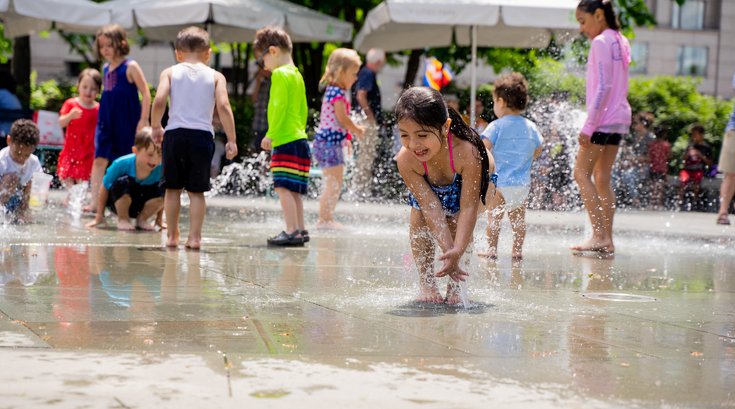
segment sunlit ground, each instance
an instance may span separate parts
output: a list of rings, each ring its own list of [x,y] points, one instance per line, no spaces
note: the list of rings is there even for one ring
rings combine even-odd
[[[348,225],[344,231],[311,232],[311,242],[302,248],[266,248],[264,239],[282,228],[275,201],[231,200],[214,204],[205,223],[204,251],[161,248],[162,233],[124,233],[113,230],[88,230],[57,207],[39,213],[31,226],[0,226],[0,408],[54,405],[61,407],[243,407],[247,402],[278,407],[372,407],[382,403],[386,407],[580,407],[735,407],[735,234],[714,224],[712,215],[677,213],[629,213],[618,217],[617,254],[609,258],[572,256],[566,248],[582,237],[580,214],[531,213],[523,263],[510,262],[510,230],[502,231],[499,261],[489,263],[473,254],[467,259],[471,275],[465,287],[467,308],[414,304],[417,292],[416,275],[407,240],[407,209],[402,206],[341,204],[338,218]],[[484,220],[476,228],[475,252],[484,250]],[[306,209],[313,226],[314,203]]]

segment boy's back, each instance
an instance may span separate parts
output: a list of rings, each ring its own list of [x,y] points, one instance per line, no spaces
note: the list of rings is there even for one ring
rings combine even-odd
[[[492,152],[497,167],[498,179],[498,186],[528,186],[530,182],[530,172],[535,150],[541,145],[542,139],[535,124],[529,120],[518,115],[507,115],[497,120],[492,122],[483,133],[483,137],[488,138],[492,144]]]
[[[271,88],[267,113],[268,117],[268,129],[266,137],[271,139],[275,147],[300,139],[306,138],[306,122],[308,111],[303,77],[295,66],[288,64],[279,67],[273,71],[271,78]]]
[[[160,165],[156,166],[145,178],[139,179],[136,173],[136,154],[132,153],[121,157],[112,162],[112,163],[105,173],[103,180],[103,184],[107,190],[111,189],[113,183],[122,176],[129,176],[134,178],[137,183],[144,186],[157,184],[160,182],[162,175],[162,166]]]
[[[200,62],[195,64],[184,62],[171,67],[170,107],[169,114],[169,121],[166,127],[166,131],[181,128],[208,131],[214,133],[212,121],[215,105],[215,70]]]

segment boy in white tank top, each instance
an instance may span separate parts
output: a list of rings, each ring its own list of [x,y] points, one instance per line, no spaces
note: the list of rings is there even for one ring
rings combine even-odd
[[[190,226],[186,248],[200,249],[202,228],[206,209],[204,193],[210,189],[209,181],[211,160],[214,152],[213,129],[212,123],[215,107],[222,123],[227,139],[225,156],[231,160],[237,155],[237,149],[234,119],[228,97],[226,80],[222,74],[207,66],[211,53],[208,33],[199,27],[188,27],[179,32],[176,39],[176,57],[179,63],[162,71],[153,106],[151,120],[154,140],[158,143],[163,143],[163,185],[165,189],[164,209],[168,226],[167,247],[177,247],[179,242],[179,231],[180,197],[183,189],[187,190],[190,200]],[[170,98],[169,120],[164,132],[161,121],[167,102]]]

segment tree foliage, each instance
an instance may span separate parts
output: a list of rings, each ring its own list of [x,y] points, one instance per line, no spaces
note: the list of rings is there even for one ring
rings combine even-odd
[[[0,22],[0,63],[4,64],[8,62],[9,57],[11,57],[13,50],[12,41],[4,36],[4,25]]]
[[[689,140],[688,130],[693,123],[701,123],[706,129],[706,139],[714,148],[715,152],[719,152],[726,124],[733,109],[733,102],[710,96],[701,94],[696,90],[700,80],[688,77],[659,76],[654,78],[633,78],[630,82],[628,99],[634,112],[652,112],[656,118],[655,124],[662,126],[669,130],[669,138],[674,144],[675,157],[680,157]]]

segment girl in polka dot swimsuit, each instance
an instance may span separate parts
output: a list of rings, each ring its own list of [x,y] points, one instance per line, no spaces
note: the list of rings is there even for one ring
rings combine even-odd
[[[343,182],[344,162],[343,147],[347,147],[350,152],[352,135],[362,138],[365,128],[354,123],[349,117],[350,105],[346,90],[350,89],[356,80],[361,61],[359,55],[352,49],[338,48],[330,54],[325,72],[320,83],[326,86],[321,108],[319,128],[316,133],[312,150],[314,159],[322,170],[323,189],[320,199],[320,208],[317,229],[338,229],[343,227],[333,219],[334,213],[339,197]]]

